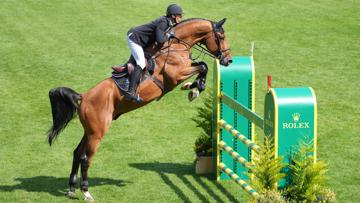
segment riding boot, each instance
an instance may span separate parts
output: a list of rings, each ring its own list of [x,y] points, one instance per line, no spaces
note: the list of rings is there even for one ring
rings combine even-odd
[[[137,65],[134,69],[134,70],[130,76],[129,87],[127,94],[126,93],[125,97],[127,100],[131,100],[138,103],[142,102],[142,100],[139,95],[136,94],[136,87],[140,79],[142,71],[142,69],[141,67]]]

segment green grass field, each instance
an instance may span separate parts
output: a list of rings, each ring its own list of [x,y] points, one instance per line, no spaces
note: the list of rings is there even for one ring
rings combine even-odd
[[[0,198],[0,202],[78,202],[64,198],[72,160],[72,152],[82,137],[82,129],[78,119],[74,119],[51,148],[47,145],[45,133],[51,125],[51,113],[48,92],[53,87],[68,86],[82,93],[110,75],[111,65],[123,62],[129,57],[125,34],[130,27],[145,23],[163,14],[170,1],[123,0],[119,1],[107,0],[100,1],[86,0],[0,0]],[[318,158],[329,163],[330,186],[336,191],[338,202],[360,202],[360,173],[359,169],[360,119],[360,93],[359,89],[360,67],[360,1],[346,0],[301,0],[211,1],[200,0],[196,1],[178,1],[186,13],[185,18],[198,17],[214,20],[228,18],[224,27],[234,55],[248,55],[251,41],[256,43],[255,51],[257,112],[261,115],[266,87],[266,74],[272,74],[275,87],[300,86],[312,86],[316,92],[318,103]],[[194,159],[193,144],[200,131],[191,119],[202,102],[201,98],[191,103],[187,102],[187,93],[176,89],[161,100],[118,118],[105,137],[89,171],[91,191],[97,202],[247,202],[250,197],[231,181],[217,183],[206,177],[200,177],[194,174]],[[204,58],[211,64],[211,58]],[[211,86],[211,73],[208,86]]]

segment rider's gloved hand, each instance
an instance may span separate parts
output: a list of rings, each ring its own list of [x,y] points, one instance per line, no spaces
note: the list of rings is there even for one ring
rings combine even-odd
[[[166,33],[166,36],[169,38],[167,39],[175,38],[175,32],[173,31],[169,31],[171,32]]]

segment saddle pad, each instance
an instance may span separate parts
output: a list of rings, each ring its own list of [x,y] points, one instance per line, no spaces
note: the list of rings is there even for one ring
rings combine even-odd
[[[127,77],[123,74],[113,73],[111,78],[113,79],[115,83],[122,92],[127,92],[129,88],[129,81],[128,77]]]

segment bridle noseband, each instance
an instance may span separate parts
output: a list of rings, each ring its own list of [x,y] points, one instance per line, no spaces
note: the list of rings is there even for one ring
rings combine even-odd
[[[230,50],[230,48],[225,49],[221,49],[221,41],[225,39],[221,37],[216,33],[219,32],[224,33],[224,30],[221,28],[217,28],[215,23],[212,23],[212,31],[214,35],[215,41],[216,44],[218,48],[214,55],[217,59],[222,60],[225,56],[224,54],[225,52]]]

